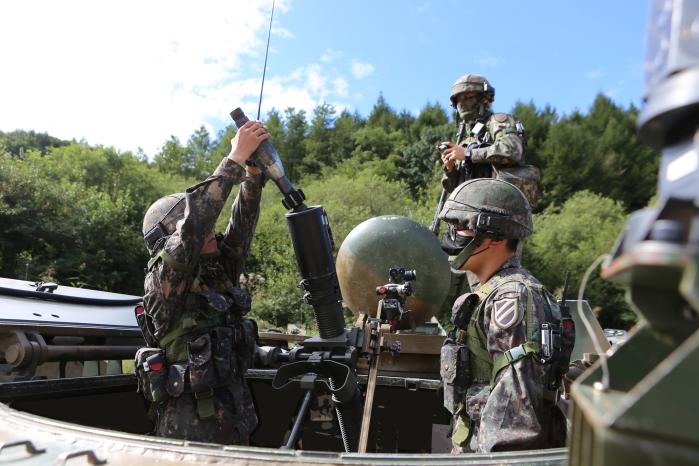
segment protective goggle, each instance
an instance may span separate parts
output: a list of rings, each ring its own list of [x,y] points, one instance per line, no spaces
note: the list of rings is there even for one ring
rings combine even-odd
[[[467,100],[483,96],[484,95],[480,92],[475,91],[471,91],[469,92],[465,92],[458,94],[454,99],[458,102],[463,102]]]

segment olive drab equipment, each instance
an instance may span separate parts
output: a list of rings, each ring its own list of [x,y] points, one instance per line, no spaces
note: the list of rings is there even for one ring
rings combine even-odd
[[[457,96],[462,93],[473,92],[483,94],[484,98],[490,103],[494,101],[495,89],[484,76],[474,74],[466,74],[457,79],[453,85],[451,91],[450,100],[454,109],[456,106]]]
[[[454,190],[445,204],[440,215],[440,219],[460,228],[473,230],[476,234],[470,240],[452,260],[452,268],[459,270],[486,237],[497,239],[521,239],[531,234],[532,230],[531,208],[525,196],[516,186],[501,180],[486,178],[479,178],[466,181],[460,185]]]
[[[135,362],[136,372],[139,378],[139,389],[150,402],[161,403],[172,397],[178,397],[185,393],[191,393],[197,401],[197,412],[200,419],[212,418],[215,414],[213,401],[214,389],[226,386],[237,377],[241,377],[251,364],[258,337],[257,325],[253,319],[244,316],[250,310],[251,301],[248,291],[223,280],[222,285],[228,287],[221,290],[207,287],[201,277],[203,273],[198,264],[198,271],[191,284],[182,314],[171,331],[157,339],[153,334],[148,317],[137,320],[146,341],[155,341],[158,348],[144,347],[136,355]],[[150,262],[151,271],[159,259],[174,261],[163,249]],[[154,366],[151,359],[157,356],[158,364]]]
[[[507,366],[529,356],[546,367],[546,388],[550,398],[554,398],[568,362],[575,338],[567,334],[575,330],[563,324],[565,319],[555,298],[540,284],[526,281],[521,278],[496,275],[479,287],[477,292],[460,297],[453,311],[452,318],[454,329],[441,351],[440,369],[444,387],[444,406],[455,415],[461,413],[467,388],[475,383],[487,383],[493,386],[499,372]],[[475,230],[475,236],[467,239],[452,262],[452,268],[460,269],[485,238],[504,239],[521,239],[532,233],[531,209],[525,195],[512,184],[497,179],[472,179],[460,185],[452,192],[439,217],[457,228]],[[526,332],[525,342],[494,358],[487,348],[487,337],[482,326],[482,315],[486,303],[500,286],[513,282],[520,283],[526,290],[524,321]],[[539,293],[545,300],[545,320],[535,327],[533,293]],[[547,350],[542,352],[542,345]]]
[[[135,370],[138,377],[138,388],[147,400],[155,405],[180,396],[184,393],[191,393],[197,401],[197,412],[200,419],[213,418],[215,414],[213,401],[214,389],[226,386],[236,377],[241,377],[251,364],[257,340],[257,327],[254,320],[244,317],[251,307],[251,299],[247,290],[237,287],[223,274],[217,274],[213,287],[207,286],[204,277],[213,273],[205,268],[201,258],[192,266],[177,262],[164,248],[166,241],[175,230],[177,222],[184,217],[185,195],[181,193],[163,197],[155,202],[147,211],[143,224],[144,240],[151,256],[146,273],[153,273],[157,264],[162,261],[178,272],[189,274],[191,278],[182,313],[169,333],[156,338],[149,312],[155,312],[140,305],[135,308],[136,319],[145,341],[149,346],[140,349],[135,356]],[[144,302],[147,308],[148,301],[146,296]]]
[[[144,216],[143,225],[143,229],[144,241],[151,257],[164,245],[164,239],[175,231],[176,223],[184,217],[185,203],[185,193],[177,193],[162,197],[154,202],[149,208]]]
[[[565,325],[566,317],[562,313],[558,302],[543,286],[517,278],[496,275],[480,287],[476,293],[470,293],[461,300],[459,307],[454,309],[451,320],[454,327],[441,350],[440,365],[440,373],[444,388],[444,406],[453,414],[458,414],[463,410],[467,389],[473,384],[488,384],[492,387],[496,382],[498,374],[506,367],[528,357],[545,367],[545,398],[554,402],[568,366],[574,342],[574,328]],[[526,331],[525,342],[495,357],[487,349],[487,336],[482,327],[483,310],[488,299],[502,286],[509,283],[520,283],[526,290],[526,297],[524,323]],[[544,309],[545,321],[535,327],[533,295],[536,291],[544,297],[545,305]],[[546,345],[546,351],[541,350]]]
[[[513,133],[517,135],[521,141],[523,152],[527,151],[528,135],[522,122],[505,113],[492,113],[490,107],[495,95],[495,90],[487,79],[483,76],[475,74],[466,74],[457,79],[451,88],[450,100],[453,107],[458,110],[459,114],[463,120],[475,121],[465,142],[469,144],[467,150],[474,147],[482,148],[493,144],[501,134],[507,135]],[[489,164],[483,167],[470,167],[466,161],[460,165],[459,169],[469,171],[462,179],[494,177],[513,184],[525,193],[532,206],[537,204],[541,196],[541,173],[537,167],[524,163],[499,166]],[[458,101],[458,96],[464,93],[470,93],[481,94],[481,98],[464,107]]]

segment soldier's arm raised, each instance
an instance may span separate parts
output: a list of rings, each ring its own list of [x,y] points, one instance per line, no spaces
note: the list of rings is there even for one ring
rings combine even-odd
[[[260,122],[250,121],[241,127],[236,135],[231,141],[232,147],[228,156],[221,161],[212,175],[202,182],[187,189],[185,198],[186,204],[184,217],[177,225],[176,230],[165,245],[165,251],[171,259],[170,264],[176,271],[185,272],[196,264],[203,245],[207,238],[213,230],[217,219],[231,191],[234,184],[239,183],[246,177],[243,166],[260,143],[268,137],[266,129]]]
[[[250,174],[243,182],[233,204],[230,219],[221,244],[221,248],[227,260],[240,261],[246,257],[250,248],[259,215],[261,195],[263,186],[264,174]]]

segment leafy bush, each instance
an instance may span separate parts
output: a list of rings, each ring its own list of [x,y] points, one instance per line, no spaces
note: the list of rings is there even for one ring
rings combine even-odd
[[[615,240],[622,230],[626,217],[623,205],[617,201],[586,191],[576,193],[560,207],[553,206],[534,216],[534,234],[526,240],[523,249],[523,264],[548,287],[553,290],[562,288],[564,271],[571,271],[571,276],[569,298],[577,297],[578,289],[585,272],[598,256],[609,252]],[[598,313],[601,324],[606,327],[619,328],[628,328],[635,320],[634,315],[625,301],[623,289],[616,284],[602,280],[596,272],[590,280],[585,291],[585,298]]]

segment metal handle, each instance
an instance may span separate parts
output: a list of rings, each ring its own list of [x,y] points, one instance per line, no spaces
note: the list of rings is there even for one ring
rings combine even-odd
[[[99,458],[96,454],[93,449],[87,449],[83,450],[79,450],[70,452],[63,453],[57,457],[55,465],[65,465],[69,459],[70,459],[82,456],[86,456],[87,462],[93,465],[97,466],[106,464],[107,460]]]
[[[40,454],[45,452],[47,450],[44,448],[37,448],[31,440],[20,440],[16,441],[12,441],[8,442],[0,443],[0,453],[5,449],[18,446],[25,446],[26,452],[32,455]]]

